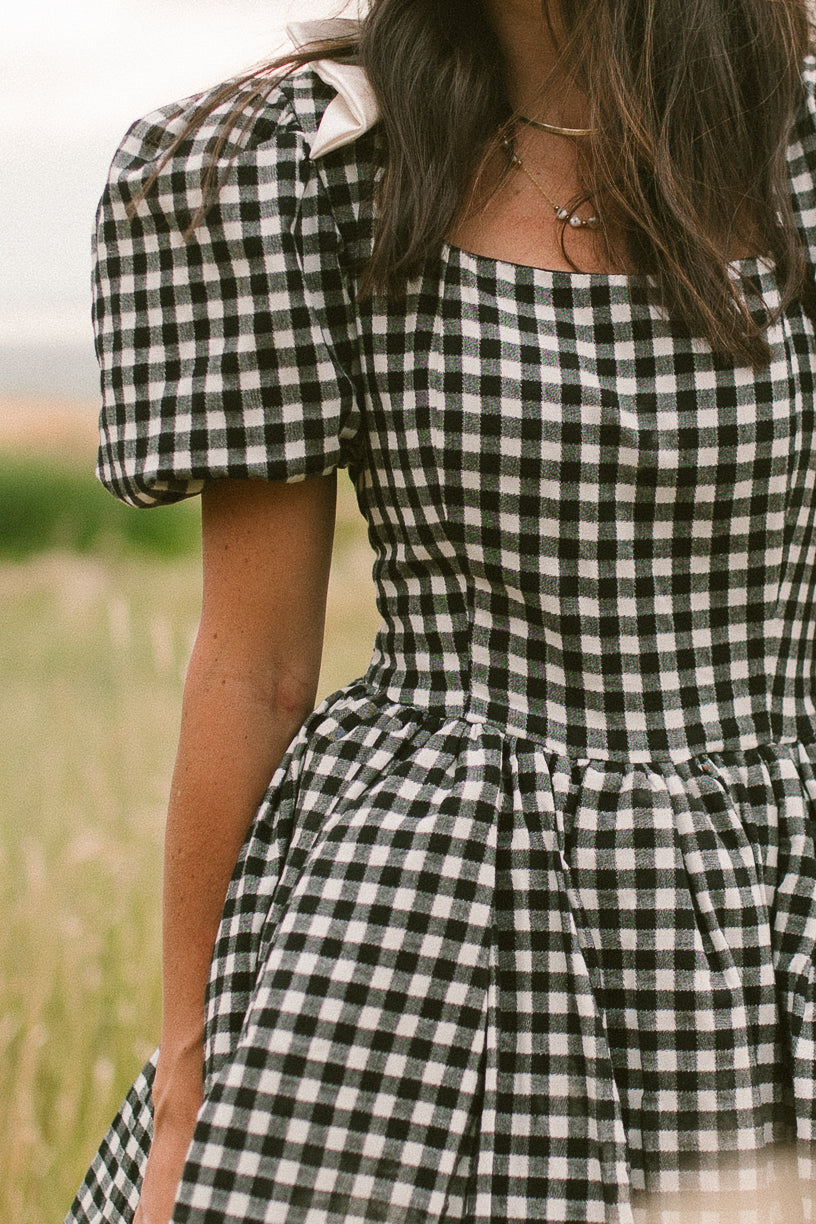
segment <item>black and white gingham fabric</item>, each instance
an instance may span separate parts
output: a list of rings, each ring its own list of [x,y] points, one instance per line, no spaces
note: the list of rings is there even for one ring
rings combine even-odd
[[[129,222],[124,208],[182,118],[168,111],[135,127],[119,152],[99,218],[97,315],[105,388],[101,476],[136,505],[175,499],[227,474],[287,481],[349,465],[370,530],[383,625],[368,675],[327,700],[306,722],[271,783],[235,870],[215,951],[208,994],[205,1098],[173,1217],[175,1224],[671,1224],[720,1221],[724,1202],[740,1224],[816,1224],[816,831],[814,325],[797,304],[771,329],[772,365],[758,373],[722,360],[660,313],[643,278],[520,268],[446,248],[394,303],[355,301],[354,276],[369,243],[378,133],[312,163],[306,146],[331,93],[307,70],[278,88],[250,127],[217,209],[185,244],[208,127],[162,170],[157,196]],[[150,1074],[145,1075],[115,1121],[67,1218],[70,1224],[125,1224],[132,1216],[150,1137]],[[790,142],[790,188],[816,262],[816,63],[805,66],[808,102]],[[773,268],[743,259],[752,310],[778,301]],[[703,1206],[689,1216],[684,1194],[702,1194]]]
[[[166,163],[151,191],[131,218],[129,208],[189,119],[193,103],[169,108],[133,125],[120,147],[99,209],[95,239],[94,315],[106,426],[100,450],[99,476],[119,495],[139,506],[172,501],[199,491],[205,480],[227,476],[297,479],[329,471],[346,461],[358,427],[353,372],[355,359],[350,321],[344,326],[348,298],[337,255],[338,231],[307,157],[308,144],[283,91],[255,121],[247,147],[226,146],[221,163],[230,169],[206,225],[188,230],[202,199],[202,171],[214,125],[223,120],[228,104]],[[316,99],[311,99],[301,120],[314,130]]]

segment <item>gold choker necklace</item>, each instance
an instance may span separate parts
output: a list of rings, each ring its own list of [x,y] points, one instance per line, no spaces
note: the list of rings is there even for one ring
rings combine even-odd
[[[557,218],[575,229],[583,228],[596,229],[600,224],[600,217],[594,214],[587,218],[583,218],[556,203],[549,195],[542,184],[529,170],[517,152],[513,140],[507,136],[502,142],[512,164],[522,172],[553,209]]]
[[[591,135],[598,129],[590,128],[577,128],[561,127],[536,120],[519,113],[516,117],[520,122],[537,129],[545,131],[552,134],[570,137],[581,137]]]

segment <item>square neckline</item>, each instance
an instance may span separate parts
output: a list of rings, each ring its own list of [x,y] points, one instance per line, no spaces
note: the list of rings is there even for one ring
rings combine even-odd
[[[647,273],[600,272],[545,268],[535,264],[519,263],[481,254],[456,245],[443,239],[442,251],[447,263],[454,257],[462,264],[471,263],[476,271],[490,270],[497,276],[502,271],[506,271],[505,279],[518,279],[523,275],[534,281],[541,279],[552,287],[589,287],[594,284],[606,284],[622,286],[647,284],[653,278]],[[768,256],[748,255],[728,262],[728,268],[738,273],[760,275],[773,271],[776,266]]]

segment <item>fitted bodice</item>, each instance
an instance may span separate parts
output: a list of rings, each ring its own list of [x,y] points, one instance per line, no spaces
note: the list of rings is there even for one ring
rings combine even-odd
[[[171,158],[162,153],[184,128],[183,108],[136,123],[117,155],[99,215],[95,313],[104,398],[100,475],[117,494],[137,504],[177,500],[222,477],[298,480],[350,465],[376,553],[375,576],[383,622],[366,684],[391,700],[489,722],[578,757],[675,758],[796,739],[813,742],[814,400],[815,326],[797,301],[767,331],[773,360],[757,370],[714,355],[706,341],[665,316],[646,277],[542,271],[494,261],[446,246],[411,282],[405,296],[361,298],[358,271],[373,249],[373,188],[382,166],[381,136],[374,128],[351,145],[315,160],[309,149],[334,92],[306,71],[279,87],[228,166],[218,200],[191,242],[181,240],[200,195],[200,160],[209,146],[206,126]],[[816,276],[816,61],[804,68],[805,98],[788,146],[792,210]],[[731,266],[746,278],[747,306],[763,316],[780,302],[774,267],[748,258]],[[129,202],[155,180],[132,226]]]
[[[489,719],[579,756],[683,756],[792,738],[813,739],[814,406],[813,325],[797,304],[769,331],[773,362],[759,373],[715,357],[704,341],[685,335],[649,302],[643,278],[597,274],[574,275],[503,264],[450,248],[412,287],[409,312],[360,320],[366,448],[356,480],[378,559],[375,574],[384,622],[368,681],[399,701],[458,709],[474,721]],[[737,266],[752,278],[752,310],[779,304],[774,269],[758,260],[744,260]]]

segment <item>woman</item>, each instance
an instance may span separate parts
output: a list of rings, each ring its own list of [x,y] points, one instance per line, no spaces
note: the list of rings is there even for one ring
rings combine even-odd
[[[676,1218],[680,1194],[703,1192],[706,1211],[737,1205],[743,1219],[813,1220],[816,717],[812,681],[814,613],[814,257],[816,253],[816,83],[804,0],[485,0],[376,0],[362,26],[294,57],[298,70],[276,84],[263,73],[137,123],[119,150],[99,215],[96,314],[105,395],[101,476],[125,500],[152,505],[203,491],[204,608],[188,678],[167,829],[162,1053],[139,1077],[67,1219],[86,1224],[213,1222],[637,1221]],[[337,466],[349,466],[371,535],[383,625],[368,674],[314,711]],[[779,1152],[792,1153],[796,1182],[782,1205]]]

